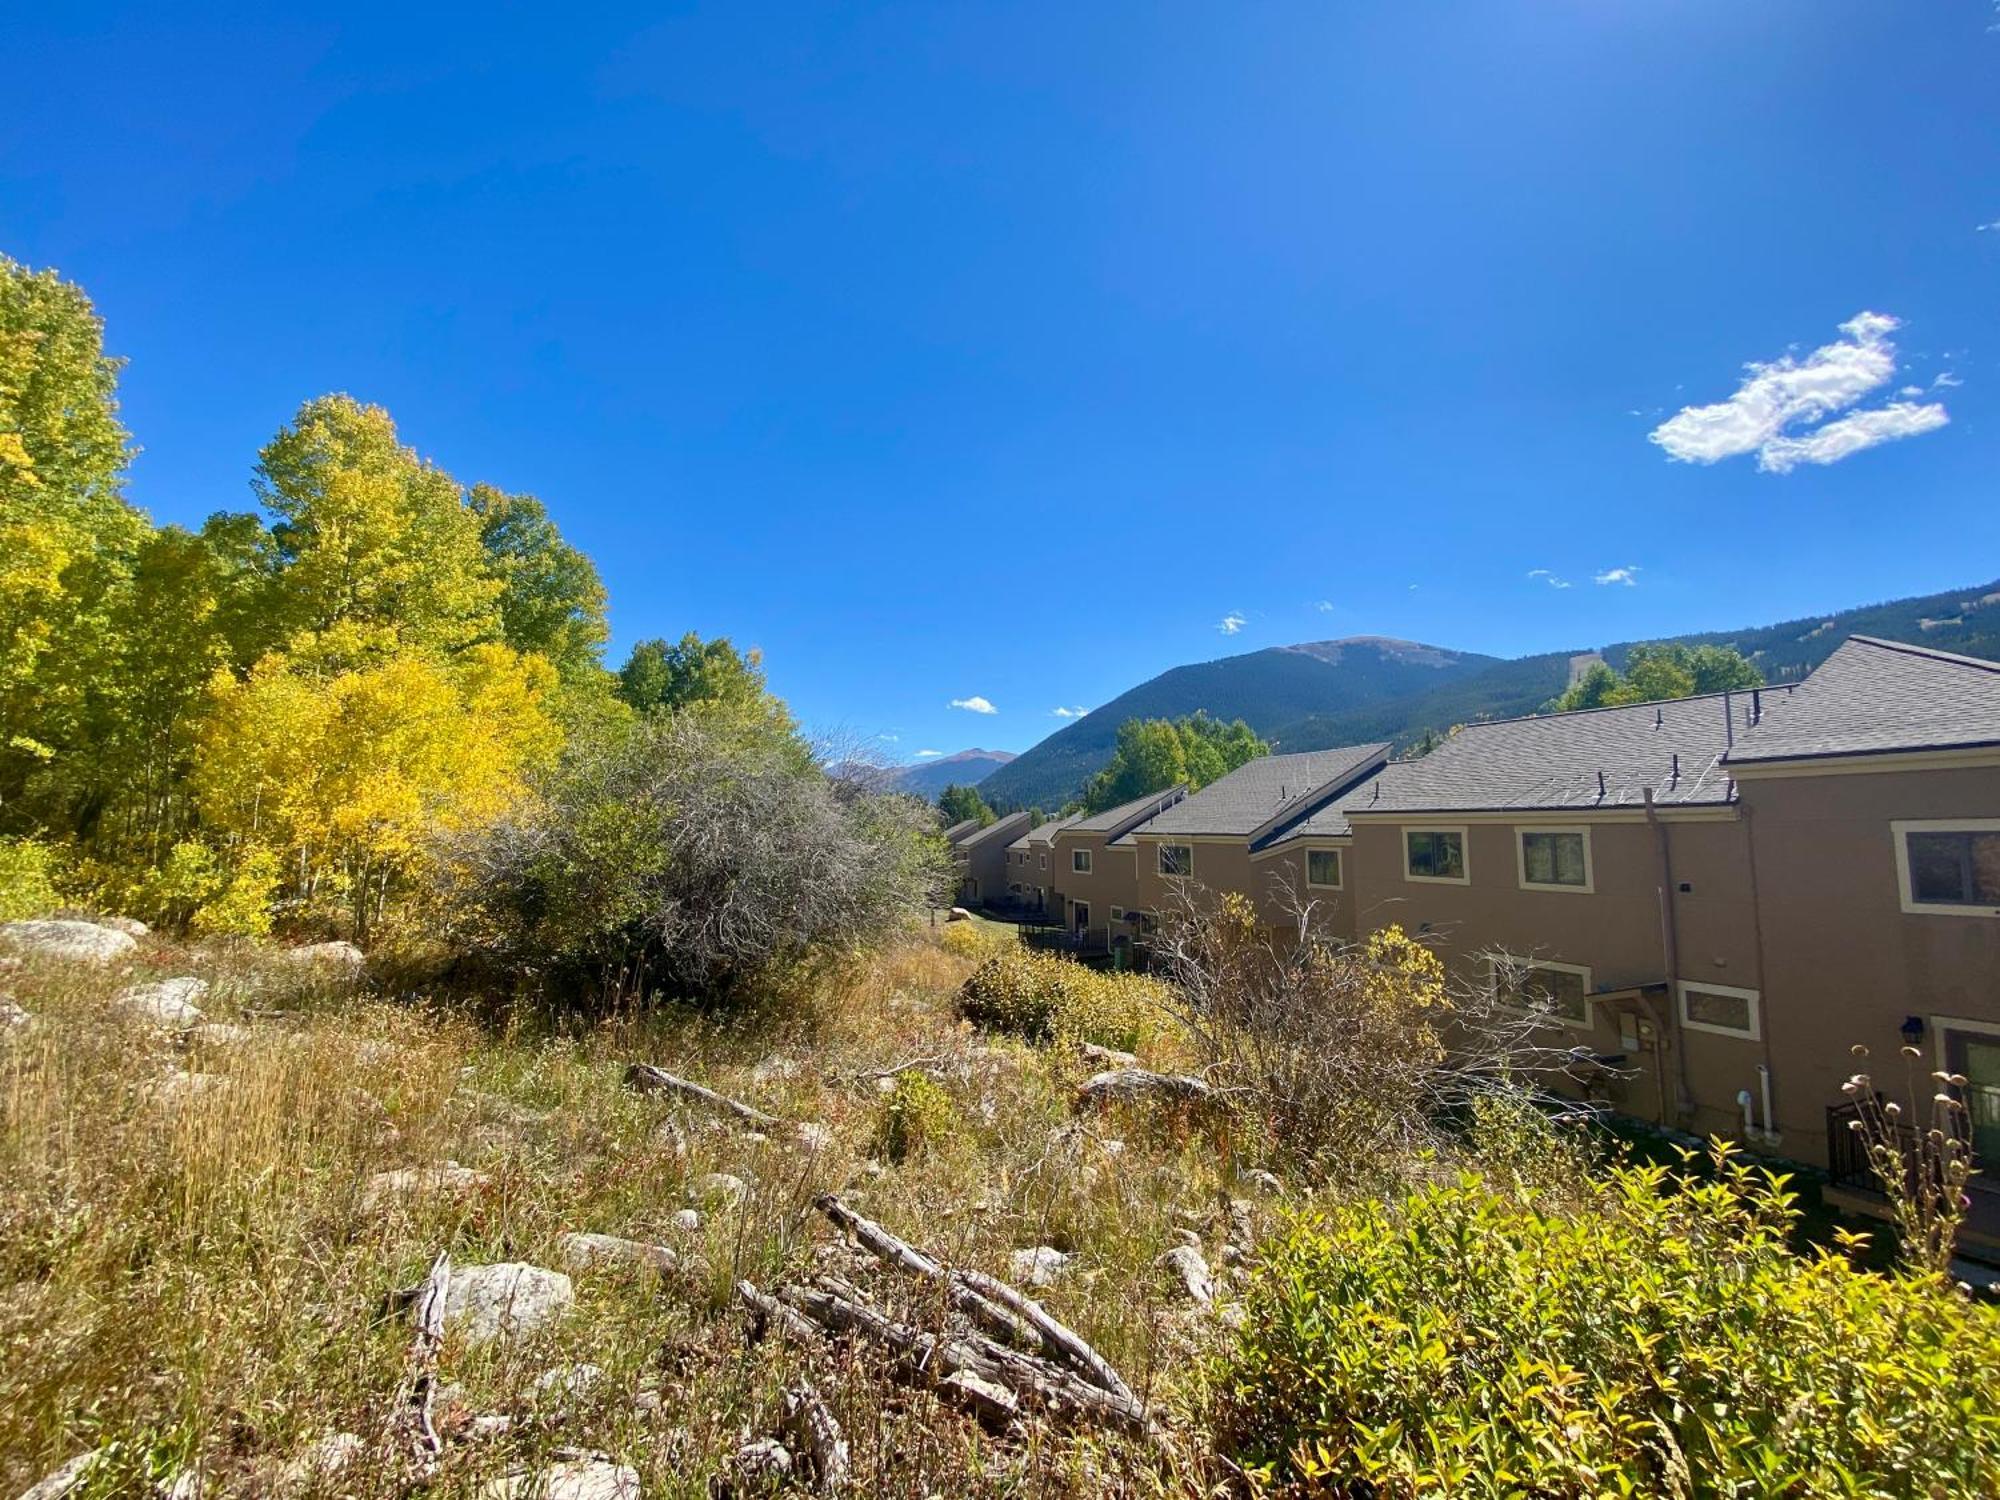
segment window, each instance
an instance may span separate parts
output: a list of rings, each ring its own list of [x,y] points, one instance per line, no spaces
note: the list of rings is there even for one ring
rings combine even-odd
[[[1334,849],[1308,849],[1306,857],[1306,877],[1308,886],[1338,889],[1341,885],[1341,851]]]
[[[1072,851],[1072,873],[1087,874],[1091,873],[1092,863],[1092,852],[1088,849],[1080,848]]]
[[[1682,982],[1678,987],[1682,1023],[1687,1029],[1757,1041],[1760,1036],[1759,997],[1756,991],[1717,985]]]
[[[1489,986],[1498,1004],[1575,1026],[1590,1026],[1590,972],[1587,968],[1553,962],[1516,960],[1501,953],[1487,957]]]
[[[1465,853],[1466,830],[1461,829],[1406,830],[1406,877],[1411,880],[1456,883],[1468,883]]]
[[[1894,822],[1903,911],[1917,913],[2000,916],[2000,819]]]
[[[1048,869],[1048,855],[1044,852],[1040,857],[1040,868],[1044,870]]]
[[[1113,923],[1122,923],[1125,919],[1125,912],[1122,907],[1114,905],[1109,908],[1109,920]]]
[[[1185,844],[1163,844],[1159,847],[1158,860],[1159,873],[1164,877],[1189,877],[1192,873],[1192,846]]]
[[[1518,834],[1519,877],[1522,888],[1591,892],[1592,888],[1591,852],[1588,831],[1581,828],[1523,829]]]

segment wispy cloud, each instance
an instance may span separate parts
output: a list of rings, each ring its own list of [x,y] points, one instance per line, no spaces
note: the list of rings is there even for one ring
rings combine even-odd
[[[1320,613],[1330,613],[1335,611],[1336,606],[1330,600],[1319,600],[1314,604],[1313,608]]]
[[[1529,570],[1526,576],[1532,580],[1538,579],[1546,582],[1549,587],[1557,589],[1567,589],[1572,586],[1570,582],[1555,574],[1552,570],[1541,568]]]
[[[1976,232],[2000,232],[2000,220],[1980,224],[1975,226]]]
[[[943,756],[943,752],[933,749],[921,749],[916,752],[918,758],[935,758]]]
[[[968,697],[951,700],[949,706],[954,709],[958,709],[984,715],[998,714],[996,706],[983,696],[973,695]]]
[[[1963,380],[1951,370],[1939,372],[1931,381],[1930,389],[1941,389],[1962,386]]]
[[[1058,706],[1051,711],[1053,716],[1063,719],[1075,719],[1083,717],[1088,713],[1087,708],[1080,706],[1072,707]]]
[[[1648,435],[1672,460],[1704,464],[1755,452],[1762,471],[1784,473],[1803,462],[1830,463],[1875,445],[1943,427],[1949,419],[1942,405],[1918,407],[1902,402],[1851,414],[1823,427],[1796,432],[1802,424],[1818,423],[1851,407],[1896,375],[1896,349],[1889,336],[1900,324],[1888,315],[1865,311],[1839,326],[1844,337],[1801,358],[1789,354],[1770,362],[1752,362],[1737,392],[1724,402],[1683,408]]]
[[[1224,616],[1216,627],[1219,632],[1227,636],[1235,636],[1247,622],[1246,617],[1240,613],[1232,611]]]
[[[1593,583],[1602,586],[1615,585],[1629,587],[1635,587],[1638,581],[1636,575],[1642,569],[1633,565],[1609,568],[1593,575]]]

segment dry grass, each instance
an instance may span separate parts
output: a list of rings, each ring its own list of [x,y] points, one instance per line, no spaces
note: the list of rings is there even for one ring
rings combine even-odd
[[[563,1447],[603,1451],[638,1469],[648,1496],[701,1496],[747,1433],[769,1431],[782,1383],[811,1366],[849,1434],[861,1494],[1153,1494],[1191,1487],[1172,1456],[1097,1434],[1035,1426],[1003,1440],[885,1375],[869,1357],[747,1343],[728,1290],[740,1275],[763,1284],[846,1255],[810,1201],[828,1189],[950,1262],[1008,1276],[1011,1250],[1049,1244],[1076,1257],[1046,1300],[1169,1414],[1192,1402],[1191,1357],[1214,1325],[1174,1304],[1154,1263],[1182,1226],[1216,1226],[1235,1171],[1216,1143],[1100,1121],[1072,1128],[1067,1098],[1088,1067],[1066,1054],[974,1034],[953,1019],[952,995],[974,963],[928,935],[865,962],[845,983],[724,1026],[684,1013],[573,1026],[519,1021],[500,1034],[460,1013],[286,982],[266,955],[146,946],[135,975],[28,966],[3,979],[34,1020],[0,1038],[0,1493],[13,1493],[76,1452],[116,1445],[97,1482],[110,1494],[196,1468],[206,1494],[407,1494],[410,1477],[379,1450],[323,1488],[283,1490],[282,1469],[327,1432],[352,1432],[377,1445],[397,1390],[407,1329],[383,1304],[446,1250],[457,1265],[517,1259],[560,1269],[557,1237],[578,1229],[667,1244],[683,1257],[676,1276],[576,1273],[577,1304],[560,1325],[504,1347],[445,1346],[447,1458],[428,1493],[462,1494]],[[832,1134],[817,1151],[784,1138],[760,1142],[620,1086],[625,1064],[646,1060]],[[188,1044],[116,1019],[108,997],[131,978],[191,973],[211,979],[210,1019],[247,1025],[247,1038]],[[950,1097],[955,1123],[896,1165],[873,1161],[889,1069],[919,1059]],[[365,1207],[371,1174],[450,1160],[489,1175],[483,1191]],[[533,1392],[537,1376],[578,1361],[601,1366],[606,1378],[569,1406]],[[702,1177],[729,1172],[752,1184],[741,1206],[698,1199]],[[923,1317],[922,1293],[881,1275],[870,1279],[882,1299]],[[474,1413],[514,1417],[503,1437],[463,1435]],[[675,1228],[675,1212],[694,1205],[704,1214],[698,1233]]]

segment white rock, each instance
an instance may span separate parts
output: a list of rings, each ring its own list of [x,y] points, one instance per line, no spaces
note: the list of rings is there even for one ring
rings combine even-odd
[[[1040,1288],[1052,1285],[1067,1269],[1071,1256],[1048,1245],[1014,1250],[1010,1258],[1011,1279],[1018,1285]]]
[[[242,1045],[252,1040],[256,1034],[251,1028],[228,1023],[204,1022],[187,1033],[187,1040],[198,1048],[219,1049]]]
[[[67,919],[44,919],[0,923],[0,942],[29,956],[91,964],[107,964],[129,956],[137,946],[130,935],[97,923]]]
[[[566,1403],[573,1403],[585,1397],[602,1382],[605,1373],[601,1367],[590,1363],[580,1363],[548,1370],[533,1382],[532,1389],[536,1395],[557,1398]]]
[[[1267,1170],[1259,1170],[1249,1173],[1246,1180],[1267,1197],[1282,1197],[1285,1191],[1282,1181],[1273,1173]]]
[[[740,1204],[750,1194],[749,1184],[741,1177],[725,1172],[716,1172],[703,1175],[695,1184],[696,1197],[703,1199],[722,1199],[731,1204]]]
[[[62,1500],[66,1497],[81,1494],[91,1473],[107,1456],[109,1449],[99,1449],[76,1456],[45,1476],[21,1495],[18,1500]]]
[[[0,1027],[19,1027],[28,1025],[32,1019],[29,1013],[9,996],[0,996]]]
[[[364,1210],[375,1211],[399,1200],[430,1196],[466,1196],[489,1187],[492,1180],[485,1174],[449,1161],[438,1167],[398,1169],[377,1174],[369,1179],[363,1190],[361,1204]]]
[[[569,1276],[519,1261],[453,1269],[447,1291],[445,1313],[447,1322],[458,1324],[469,1339],[479,1343],[526,1333],[557,1319],[575,1299]]]
[[[283,1469],[280,1493],[287,1493],[306,1488],[318,1481],[335,1476],[362,1455],[365,1445],[362,1437],[350,1432],[336,1432],[321,1438]]]
[[[571,1232],[560,1236],[558,1246],[563,1260],[573,1270],[585,1270],[604,1265],[624,1266],[649,1269],[663,1274],[674,1270],[678,1263],[675,1253],[666,1247],[621,1237],[598,1233]]]
[[[144,922],[133,918],[121,916],[106,916],[97,919],[98,924],[137,939],[150,935],[152,929]]]
[[[514,1425],[513,1417],[505,1414],[488,1413],[474,1416],[466,1426],[466,1435],[473,1440],[490,1440],[508,1435]]]
[[[692,1208],[683,1208],[673,1215],[672,1221],[676,1229],[690,1234],[700,1232],[703,1221],[698,1211]]]
[[[153,1088],[154,1097],[170,1102],[189,1100],[227,1088],[230,1080],[221,1074],[185,1071],[176,1069],[168,1073]]]
[[[807,1150],[815,1153],[827,1149],[833,1144],[834,1138],[833,1132],[826,1126],[813,1122],[803,1122],[796,1127],[795,1137],[799,1144]]]
[[[365,968],[365,955],[353,944],[342,940],[304,945],[282,950],[280,956],[285,962],[306,969],[338,971],[350,976],[358,976]]]
[[[1200,1250],[1188,1245],[1179,1245],[1165,1253],[1156,1264],[1170,1272],[1185,1295],[1196,1303],[1207,1307],[1214,1300],[1214,1285],[1206,1262]]]
[[[790,1451],[774,1439],[760,1438],[745,1442],[734,1455],[733,1465],[752,1493],[760,1493],[778,1488],[793,1472],[794,1463]]]
[[[758,1062],[752,1069],[750,1076],[753,1081],[760,1084],[792,1078],[798,1071],[800,1066],[796,1060],[783,1054],[771,1054]]]
[[[557,1462],[540,1471],[519,1471],[490,1482],[477,1492],[482,1500],[578,1500],[639,1500],[641,1493],[639,1478],[635,1469],[598,1459]]]
[[[194,1028],[204,1020],[204,1015],[197,1002],[205,996],[209,987],[206,981],[191,975],[129,986],[119,991],[113,998],[114,1007],[130,1019],[170,1030],[184,1031]]]
[[[1140,1064],[1136,1054],[1091,1043],[1084,1043],[1079,1050],[1081,1057],[1102,1069],[1125,1068],[1135,1068]]]
[[[1192,1229],[1184,1227],[1177,1227],[1173,1232],[1176,1239],[1180,1244],[1189,1246],[1199,1251],[1202,1247],[1202,1241],[1200,1235]]]

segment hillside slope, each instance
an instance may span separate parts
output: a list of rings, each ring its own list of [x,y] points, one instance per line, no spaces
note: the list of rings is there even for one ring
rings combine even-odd
[[[985,795],[1020,805],[1060,806],[1109,758],[1119,722],[1128,717],[1178,716],[1202,708],[1222,718],[1242,717],[1277,749],[1294,752],[1384,739],[1405,748],[1429,730],[1443,731],[1455,724],[1534,713],[1567,686],[1572,651],[1502,659],[1363,637],[1360,641],[1275,648],[1168,671],[1138,686],[1032,748],[984,785]],[[1773,624],[1663,638],[1687,644],[1722,644],[1741,650],[1774,682],[1795,680],[1819,664],[1850,634],[1875,635],[2000,660],[2000,579],[1987,584],[1878,603]],[[1619,667],[1637,641],[1602,647],[1605,660]],[[1370,645],[1392,652],[1388,662],[1371,653]]]
[[[1172,669],[1135,687],[1040,742],[982,784],[982,794],[996,805],[1057,807],[1110,757],[1119,724],[1130,718],[1175,718],[1201,710],[1226,720],[1242,717],[1267,738],[1278,725],[1293,723],[1310,712],[1343,713],[1423,695],[1447,681],[1470,676],[1499,663],[1493,658],[1379,636],[1268,649]]]
[[[1013,752],[975,748],[897,768],[891,779],[893,789],[933,800],[950,785],[977,786],[1016,758]]]

